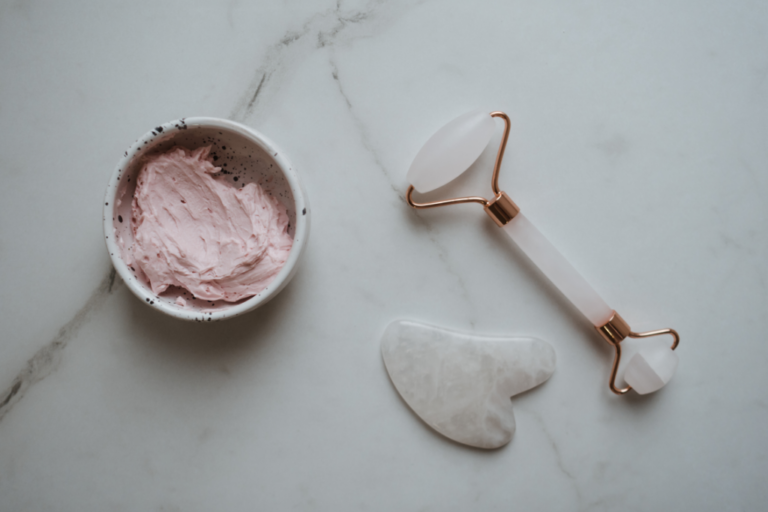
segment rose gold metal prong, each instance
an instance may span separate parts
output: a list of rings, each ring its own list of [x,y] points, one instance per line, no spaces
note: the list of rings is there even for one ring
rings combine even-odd
[[[499,174],[501,165],[511,128],[511,123],[507,114],[500,111],[495,111],[490,114],[491,116],[503,119],[505,127],[502,139],[499,146],[492,176],[492,183],[491,183],[494,194],[498,196],[501,192],[498,184]]]
[[[454,198],[445,200],[423,203],[416,202],[412,199],[412,195],[415,189],[411,184],[408,189],[406,195],[406,200],[410,206],[417,209],[421,209],[437,207],[455,204],[475,202],[485,206],[488,202],[487,200],[481,197],[472,196],[468,197]]]
[[[679,334],[674,329],[669,328],[665,329],[657,330],[653,331],[649,331],[641,333],[630,332],[627,337],[636,338],[640,338],[651,337],[660,335],[669,334],[673,337],[674,341],[671,347],[672,350],[675,350],[679,344],[680,340]]]
[[[612,392],[618,395],[622,395],[627,393],[628,391],[632,389],[629,385],[624,388],[617,388],[615,383],[618,369],[621,358],[621,345],[619,341],[618,343],[614,344],[615,351],[615,355],[614,359],[610,378],[609,383],[609,387]]]

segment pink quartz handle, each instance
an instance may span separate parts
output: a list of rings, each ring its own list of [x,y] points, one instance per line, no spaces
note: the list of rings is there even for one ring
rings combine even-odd
[[[609,321],[614,312],[580,274],[526,217],[522,213],[518,214],[504,226],[503,230],[542,271],[594,326],[599,327]]]

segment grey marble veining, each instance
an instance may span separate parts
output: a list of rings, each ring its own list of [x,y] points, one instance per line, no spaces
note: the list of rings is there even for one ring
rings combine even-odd
[[[13,380],[10,387],[0,394],[0,421],[23,396],[29,388],[52,373],[56,368],[68,343],[77,336],[79,330],[99,308],[112,292],[122,285],[122,280],[116,275],[116,271],[112,269],[84,305],[67,324],[60,328],[56,336],[51,341],[40,348]]]

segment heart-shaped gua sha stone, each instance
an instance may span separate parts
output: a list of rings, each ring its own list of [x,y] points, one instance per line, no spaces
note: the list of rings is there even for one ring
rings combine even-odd
[[[556,356],[553,348],[546,342],[533,338],[514,338],[488,337],[462,333],[410,321],[395,321],[388,326],[382,338],[381,346],[384,362],[391,379],[401,396],[416,414],[431,427],[456,442],[484,449],[498,448],[509,443],[516,427],[510,398],[545,382],[554,372]]]

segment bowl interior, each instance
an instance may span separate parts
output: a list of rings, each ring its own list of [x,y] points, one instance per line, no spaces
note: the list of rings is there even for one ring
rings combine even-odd
[[[124,162],[119,171],[113,210],[114,235],[124,262],[131,262],[134,240],[131,225],[131,211],[137,176],[148,156],[166,151],[177,146],[192,149],[210,145],[214,163],[233,187],[241,188],[250,183],[257,183],[269,194],[275,197],[285,208],[289,217],[289,233],[295,240],[296,218],[296,204],[290,185],[277,159],[277,153],[268,143],[240,130],[237,126],[228,126],[223,122],[219,127],[189,119],[166,124],[156,128],[134,144],[125,154]],[[171,287],[159,296],[153,293],[146,278],[136,265],[127,265],[128,271],[132,273],[136,283],[141,287],[146,301],[171,313],[175,310],[187,314],[222,312],[237,305],[256,300],[262,294],[233,303],[224,301],[210,301],[192,297],[191,293],[182,288]],[[183,307],[176,304],[176,299],[181,296],[187,304]]]

